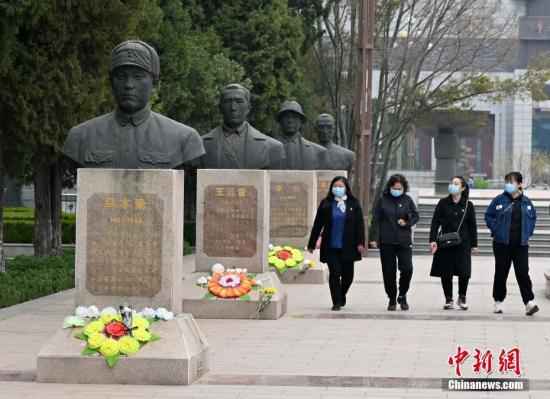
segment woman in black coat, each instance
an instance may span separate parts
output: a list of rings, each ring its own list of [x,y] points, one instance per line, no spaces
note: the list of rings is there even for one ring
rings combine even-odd
[[[333,305],[332,310],[337,311],[346,305],[346,295],[353,281],[354,269],[354,261],[360,261],[365,250],[365,227],[362,210],[359,201],[353,196],[346,177],[338,176],[332,180],[327,196],[321,202],[317,211],[307,248],[309,252],[313,252],[316,246],[317,240],[321,235],[320,256],[320,261],[329,265],[329,284]]]
[[[471,251],[477,251],[478,242],[475,209],[473,204],[469,199],[469,188],[462,176],[455,176],[449,185],[449,196],[440,200],[434,212],[430,232],[430,241],[431,251],[434,256],[430,276],[440,277],[445,297],[444,310],[454,309],[453,292],[453,276],[458,276],[459,284],[459,295],[457,304],[461,310],[468,310],[466,298],[468,284],[471,274]],[[458,231],[462,242],[459,245],[445,248],[438,247],[437,239],[439,234],[453,233]]]
[[[388,311],[395,311],[398,302],[402,310],[410,310],[406,295],[409,289],[413,273],[412,252],[412,233],[411,228],[418,222],[419,216],[413,200],[407,194],[409,187],[406,178],[401,174],[391,176],[381,197],[377,202],[373,211],[373,234],[374,240],[370,243],[373,248],[379,246],[385,292],[389,298]],[[396,280],[398,268],[400,272],[399,289]]]

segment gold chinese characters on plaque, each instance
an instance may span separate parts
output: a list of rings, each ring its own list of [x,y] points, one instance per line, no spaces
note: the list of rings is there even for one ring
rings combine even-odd
[[[100,296],[129,296],[152,297],[161,291],[162,276],[162,254],[163,202],[156,194],[147,194],[128,195],[120,194],[98,194],[90,197],[87,202],[86,277],[86,288],[90,293]]]
[[[204,199],[203,244],[204,253],[210,257],[253,257],[257,251],[257,230],[258,194],[255,186],[241,185],[211,185],[206,187]]]
[[[319,205],[322,200],[327,196],[331,181],[329,180],[320,179],[318,180],[317,189],[317,200],[318,204],[316,205]]]
[[[306,236],[309,232],[308,219],[308,197],[307,186],[303,183],[287,183],[271,182],[270,235],[273,238],[298,238]]]

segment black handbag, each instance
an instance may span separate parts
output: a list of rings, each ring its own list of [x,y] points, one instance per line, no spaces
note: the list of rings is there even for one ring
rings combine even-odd
[[[459,232],[464,221],[466,214],[468,210],[468,202],[466,202],[466,207],[463,214],[461,221],[456,232],[441,234],[441,229],[437,238],[437,242],[438,248],[446,248],[459,246],[463,242]]]

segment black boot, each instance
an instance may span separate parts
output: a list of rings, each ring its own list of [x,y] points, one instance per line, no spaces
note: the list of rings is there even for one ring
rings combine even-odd
[[[407,302],[406,296],[399,296],[397,300],[398,303],[400,304],[401,310],[406,311],[408,311],[410,307],[409,306]]]
[[[396,300],[394,299],[390,299],[387,309],[389,311],[395,311],[396,309]]]

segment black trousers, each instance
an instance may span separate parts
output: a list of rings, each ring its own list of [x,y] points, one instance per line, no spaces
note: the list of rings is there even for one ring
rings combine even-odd
[[[446,300],[453,300],[453,275],[448,276],[442,276],[441,279],[442,286]],[[458,276],[458,280],[459,296],[466,296],[469,281],[469,277],[463,276]]]
[[[532,288],[532,283],[529,275],[528,254],[528,246],[522,246],[518,244],[514,245],[506,245],[493,242],[493,249],[495,260],[495,269],[493,289],[493,297],[495,301],[503,302],[507,293],[507,280],[512,262],[513,264],[517,282],[521,293],[522,299],[525,304],[534,299],[534,294]]]
[[[409,289],[413,273],[412,254],[412,248],[409,246],[405,246],[390,244],[382,244],[380,247],[380,255],[382,267],[384,286],[387,295],[391,301],[395,301],[398,291],[396,279],[397,275],[397,268],[400,272],[399,283],[399,296],[405,296]]]
[[[329,271],[329,286],[333,305],[343,305],[346,301],[346,295],[353,281],[354,273],[354,261],[347,261],[343,260],[343,252],[339,249],[329,249],[327,255],[327,260]]]

